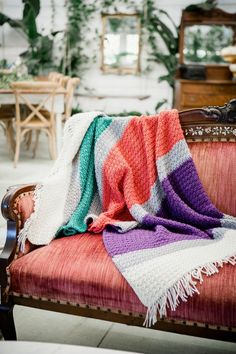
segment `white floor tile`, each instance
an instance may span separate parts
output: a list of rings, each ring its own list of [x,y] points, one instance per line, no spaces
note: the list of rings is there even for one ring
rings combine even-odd
[[[14,317],[18,340],[23,341],[39,341],[53,343],[62,343],[87,346],[97,347],[100,343],[105,335],[112,325],[110,322],[88,319],[79,316],[69,315],[36,309],[32,309],[22,306],[14,306]]]
[[[193,336],[186,336],[143,328],[131,327],[119,324],[114,324],[109,332],[102,342],[100,347],[108,348],[112,349],[132,351],[149,354],[158,354],[156,353],[165,354],[184,353],[199,354],[213,354],[232,353],[236,353],[236,344],[192,337]]]
[[[80,317],[71,315],[66,315],[59,313],[37,309],[30,308],[22,306],[14,306],[14,316],[17,335],[18,340],[23,341],[38,341],[56,343],[66,343],[70,344],[68,340],[66,340],[70,335],[71,331],[77,330],[79,334],[79,328],[84,323],[84,319]]]

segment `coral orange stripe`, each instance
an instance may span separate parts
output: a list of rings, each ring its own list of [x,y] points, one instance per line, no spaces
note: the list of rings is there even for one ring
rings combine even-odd
[[[104,163],[102,175],[103,175],[102,198],[103,212],[99,219],[90,226],[89,230],[95,232],[100,231],[111,219],[116,220],[125,220],[124,215],[129,215],[128,221],[133,219],[128,211],[134,204],[144,204],[150,197],[151,188],[157,179],[157,175],[156,162],[158,158],[170,151],[173,146],[180,140],[183,139],[183,134],[179,124],[178,115],[177,111],[173,110],[169,113],[164,111],[164,114],[149,116],[135,117],[135,119],[131,119],[122,135],[121,139],[116,143],[109,153]],[[173,121],[171,130],[166,132],[166,116]],[[177,129],[172,129],[174,125]]]
[[[111,151],[106,160],[103,169],[104,182],[103,185],[103,205],[104,209],[121,209],[125,202],[124,199],[129,202],[128,206],[129,208],[136,203],[142,203],[146,201],[150,194],[150,189],[157,177],[155,165],[156,158],[155,157],[155,140],[157,125],[157,119],[151,119],[152,123],[150,124],[144,124],[151,118],[144,117],[131,120],[126,129],[121,139]],[[145,184],[145,188],[139,188],[139,186]],[[146,139],[142,139],[144,135]],[[121,190],[124,186],[125,190]],[[143,178],[145,175],[145,181]]]
[[[158,130],[156,133],[157,138],[156,151],[156,157],[157,159],[169,152],[176,143],[184,138],[183,132],[179,123],[179,115],[177,110],[172,110],[170,111],[165,111],[160,113],[158,117],[158,124],[157,128]],[[170,125],[165,121],[170,118],[172,124]],[[172,129],[174,125],[175,129]]]

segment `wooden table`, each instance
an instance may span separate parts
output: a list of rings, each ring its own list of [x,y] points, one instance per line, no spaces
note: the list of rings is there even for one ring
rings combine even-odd
[[[66,90],[64,88],[60,87],[56,92],[55,102],[54,105],[56,124],[56,140],[57,152],[59,152],[61,147],[62,139],[62,116],[64,112],[64,106]],[[15,97],[12,89],[0,89],[0,105],[16,104],[15,103]],[[42,94],[38,95],[34,93],[33,95],[27,94],[28,98],[32,104],[37,104],[41,102],[43,98]],[[48,100],[45,105],[46,109],[50,110],[50,101]],[[45,97],[47,96],[45,93]]]

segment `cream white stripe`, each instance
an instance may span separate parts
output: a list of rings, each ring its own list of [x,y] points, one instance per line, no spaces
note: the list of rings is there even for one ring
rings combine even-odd
[[[54,165],[48,177],[44,179],[40,185],[38,185],[34,194],[35,206],[35,210],[25,224],[23,229],[20,231],[18,241],[24,247],[25,240],[28,239],[32,244],[39,245],[48,244],[54,237],[59,227],[67,221],[64,214],[67,196],[72,174],[72,162],[81,145],[83,139],[90,125],[98,115],[102,115],[102,112],[87,112],[89,113],[77,114],[72,117],[65,123],[63,143],[59,156]]]
[[[102,169],[105,161],[112,148],[113,148],[120,139],[131,117],[115,117],[111,124],[108,127],[100,136],[96,143],[95,148],[95,168],[96,178],[100,197],[102,200],[102,184],[103,186],[102,179],[103,176]]]
[[[64,209],[64,222],[66,223],[70,218],[72,214],[76,208],[79,202],[81,194],[80,180],[79,165],[80,162],[79,157],[79,151],[72,163],[72,171],[70,185],[68,191],[67,197]]]
[[[177,281],[183,278],[185,274],[191,272],[211,263],[223,260],[224,258],[236,255],[236,230],[228,230],[221,239],[212,241],[209,245],[204,246],[204,252],[202,246],[181,250],[176,253],[173,258],[173,254],[167,254],[134,266],[129,268],[123,274],[134,290],[143,304],[149,308],[155,304]]]

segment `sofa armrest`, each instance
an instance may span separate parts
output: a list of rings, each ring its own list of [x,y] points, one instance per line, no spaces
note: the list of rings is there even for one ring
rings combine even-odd
[[[3,198],[1,205],[1,211],[3,216],[7,221],[7,232],[5,244],[2,252],[0,255],[0,274],[1,296],[2,300],[4,298],[5,290],[7,283],[7,276],[6,269],[10,263],[13,259],[17,252],[17,237],[19,230],[23,227],[25,220],[25,216],[22,212],[20,202],[23,198],[28,197],[31,202],[31,205],[28,211],[28,218],[33,210],[33,192],[37,184],[29,184],[27,185],[19,185],[13,186],[8,188],[7,192]]]

